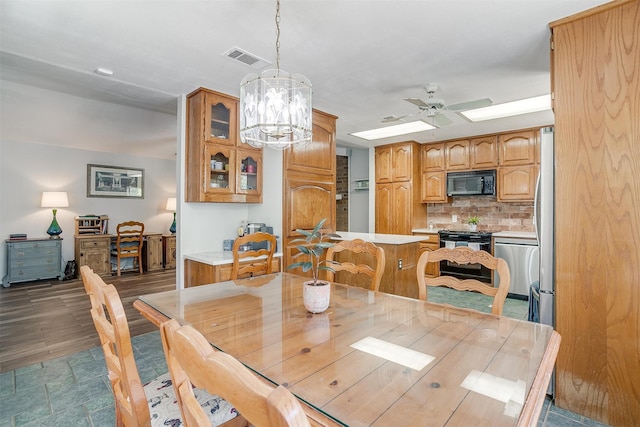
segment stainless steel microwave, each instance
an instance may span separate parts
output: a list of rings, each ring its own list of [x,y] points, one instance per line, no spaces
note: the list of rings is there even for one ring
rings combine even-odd
[[[447,173],[447,196],[478,195],[495,195],[496,183],[496,169],[492,170],[453,172]]]

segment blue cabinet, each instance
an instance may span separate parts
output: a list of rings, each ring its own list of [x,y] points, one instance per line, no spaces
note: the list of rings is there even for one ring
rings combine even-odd
[[[53,278],[56,277],[61,281],[64,276],[64,270],[62,264],[62,239],[55,239],[43,238],[41,239],[29,239],[18,241],[10,240],[6,240],[7,250],[7,274],[3,279],[3,287],[9,287],[11,283]]]

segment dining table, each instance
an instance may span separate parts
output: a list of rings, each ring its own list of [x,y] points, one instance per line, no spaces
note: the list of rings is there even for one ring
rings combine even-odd
[[[543,405],[560,343],[560,335],[550,326],[477,311],[369,290],[339,283],[331,283],[330,307],[324,313],[312,314],[303,305],[303,283],[307,277],[285,272],[139,296],[134,305],[143,316],[158,325],[171,318],[197,329],[214,348],[232,355],[265,381],[288,388],[301,402],[313,425],[354,426],[445,426],[509,426],[536,425]]]

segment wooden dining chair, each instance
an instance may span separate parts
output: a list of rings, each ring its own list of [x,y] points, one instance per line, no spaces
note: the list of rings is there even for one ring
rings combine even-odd
[[[340,241],[328,249],[326,254],[327,266],[331,268],[336,272],[345,271],[353,275],[368,276],[369,284],[368,288],[374,291],[378,291],[385,267],[385,254],[383,249],[370,242],[366,242],[360,239]],[[366,259],[367,263],[358,263],[350,262],[359,254]],[[339,263],[334,262],[338,253],[344,253],[346,258]],[[335,273],[331,271],[327,271],[327,280],[334,281],[335,277]],[[354,280],[345,283],[352,285],[359,285],[363,282],[354,277]],[[370,265],[375,265],[375,268]]]
[[[251,277],[257,275],[271,274],[272,270],[272,261],[276,246],[276,237],[272,234],[264,232],[256,232],[239,237],[235,240],[232,248],[233,258],[232,270],[230,279],[234,280],[245,277]],[[248,259],[258,257],[263,257],[249,262],[242,262]],[[254,249],[240,250],[251,245]],[[254,247],[259,246],[259,248]]]
[[[417,266],[417,279],[419,290],[419,299],[427,301],[427,286],[443,286],[462,291],[474,291],[493,297],[492,314],[502,315],[503,306],[510,287],[510,273],[508,265],[504,259],[495,257],[485,251],[471,249],[467,247],[457,247],[452,249],[442,248],[432,251],[426,251],[420,256]],[[462,280],[452,276],[429,277],[425,275],[425,269],[428,263],[438,263],[442,261],[454,262],[461,265],[470,264],[480,264],[498,273],[500,278],[499,288],[494,287],[490,284],[484,283],[474,279],[466,279]]]
[[[276,387],[258,378],[245,366],[229,354],[214,349],[199,331],[188,325],[181,326],[174,318],[161,325],[161,335],[168,367],[171,374],[179,405],[182,412],[185,427],[201,427],[210,426],[205,414],[195,398],[191,384],[220,396],[232,403],[250,424],[256,426],[309,426],[310,424],[300,403],[290,391],[281,385]]]
[[[116,420],[115,425],[130,427],[179,425],[181,415],[172,386],[170,374],[166,373],[143,385],[141,382],[134,356],[127,319],[118,293],[114,285],[107,285],[100,276],[85,265],[80,269],[83,282],[91,302],[91,315],[100,339],[115,401]],[[228,426],[245,425],[247,421],[238,416],[237,411],[226,401],[217,396],[213,396],[202,390],[195,390],[198,401],[208,408],[210,424]]]
[[[115,246],[111,252],[112,259],[115,258],[116,262],[117,276],[121,276],[121,260],[127,258],[134,258],[137,262],[140,275],[143,273],[142,251],[143,245],[144,224],[136,221],[129,221],[118,224],[116,230],[117,236]]]

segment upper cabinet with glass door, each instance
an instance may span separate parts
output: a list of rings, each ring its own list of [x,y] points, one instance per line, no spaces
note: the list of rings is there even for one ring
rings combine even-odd
[[[240,142],[238,128],[238,99],[234,97],[206,89],[200,88],[187,96],[186,174],[185,201],[192,202],[262,203],[262,151]]]

